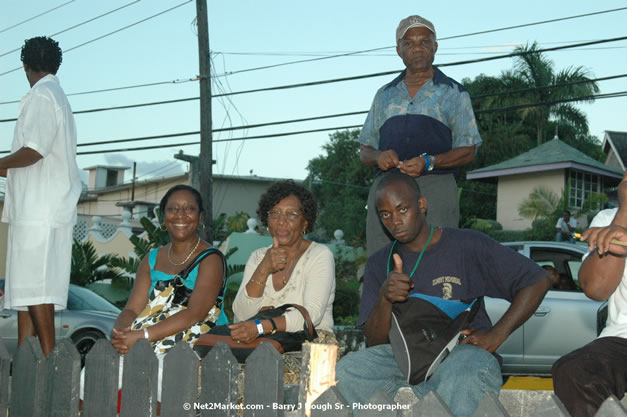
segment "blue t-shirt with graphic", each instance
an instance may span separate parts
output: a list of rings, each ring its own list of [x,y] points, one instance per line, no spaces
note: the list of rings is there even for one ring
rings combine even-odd
[[[425,251],[413,277],[414,288],[409,293],[418,293],[469,303],[479,297],[485,296],[504,299],[511,302],[520,289],[536,284],[547,276],[546,271],[529,259],[495,241],[486,235],[477,231],[443,228],[440,239],[436,245]],[[369,317],[375,305],[380,289],[387,277],[388,258],[393,242],[391,242],[368,259],[365,270],[363,290],[360,306],[358,325],[363,326]],[[404,274],[410,275],[420,254],[412,251],[398,242],[394,251],[402,257]],[[483,303],[469,327],[488,331],[492,325]],[[394,268],[393,259],[389,270]]]

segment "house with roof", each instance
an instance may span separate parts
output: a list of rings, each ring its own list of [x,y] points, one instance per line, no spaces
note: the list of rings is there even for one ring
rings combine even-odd
[[[623,169],[597,161],[560,140],[557,137],[522,154],[502,162],[467,172],[467,179],[497,183],[497,220],[506,230],[524,230],[531,227],[531,220],[523,218],[518,213],[518,205],[528,197],[535,187],[542,185],[560,196],[568,186],[569,206],[575,210],[582,208],[583,203],[590,194],[602,192],[617,186],[622,177]],[[587,226],[587,218],[578,218],[579,225]]]
[[[606,131],[602,145],[603,150],[607,155],[605,163],[609,166],[614,168],[619,169],[623,172],[627,169],[627,132],[610,131]]]

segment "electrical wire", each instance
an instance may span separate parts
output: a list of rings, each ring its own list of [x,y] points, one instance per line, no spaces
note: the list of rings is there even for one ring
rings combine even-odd
[[[63,7],[76,0],[71,0],[67,2],[55,7],[48,10],[32,17],[18,23],[8,27],[0,30],[0,33],[3,33],[9,30],[19,26],[51,12]]]
[[[136,0],[132,2],[120,7],[85,21],[55,33],[47,36],[49,37],[53,37],[81,26],[96,20],[113,13],[123,9],[131,5],[139,2],[141,0]],[[0,53],[0,57],[3,57],[11,53],[21,50],[21,46],[5,53],[1,54]]]
[[[503,31],[551,23],[596,15],[607,13],[611,13],[620,11],[627,10],[627,6],[626,7],[618,8],[583,14],[529,23],[504,27],[493,29],[439,38],[438,41],[448,40],[453,39]],[[343,57],[370,52],[387,49],[394,48],[397,46],[392,46],[382,47],[323,57],[293,61],[265,66],[239,70],[217,75],[215,76],[226,76],[241,73],[278,67],[283,66],[329,59]]]
[[[475,111],[476,114],[500,112],[510,111],[525,108],[579,101],[598,99],[625,97],[627,96],[627,90],[624,91],[577,97],[559,100],[531,103],[492,109],[486,109]],[[310,133],[314,133],[332,130],[343,130],[363,127],[361,125],[356,125],[326,128],[296,131],[253,136],[213,140],[214,143],[233,141],[250,140],[254,140],[288,136]],[[82,155],[117,152],[123,152],[183,146],[199,145],[200,141],[182,143],[131,148],[126,148],[106,150],[77,152],[77,155]],[[158,135],[149,137],[125,139],[121,141],[134,141],[152,139],[158,139],[190,135],[197,135],[201,133],[199,131],[174,134]],[[86,143],[77,146],[91,146],[97,143]],[[113,143],[115,141],[103,141],[96,144]],[[5,154],[11,151],[0,151],[0,154]],[[366,110],[361,113],[367,113]],[[116,143],[121,140],[115,140]]]
[[[66,53],[97,41],[130,28],[164,14],[176,9],[186,4],[191,2],[193,0],[186,0],[186,1],[170,8],[148,17],[113,31],[75,46],[67,49],[62,52]],[[0,74],[2,76],[14,72],[23,68],[22,66],[18,67]]]

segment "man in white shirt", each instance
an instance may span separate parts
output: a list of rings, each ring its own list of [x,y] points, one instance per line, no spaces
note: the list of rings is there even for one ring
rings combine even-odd
[[[10,155],[0,159],[0,174],[7,177],[6,190],[2,221],[9,223],[4,308],[18,310],[18,344],[22,343],[26,337],[38,335],[44,355],[48,356],[55,345],[54,311],[66,308],[70,273],[73,224],[76,220],[76,205],[82,189],[76,159],[77,134],[71,107],[55,75],[62,61],[62,52],[55,40],[45,37],[36,37],[26,40],[21,52],[21,59],[31,89],[21,101]]]
[[[627,242],[627,170],[619,186],[619,209],[602,210],[592,221],[589,229],[583,234],[582,239],[588,241],[589,253],[584,256],[584,261],[579,271],[579,280],[586,295],[593,300],[602,301],[608,299],[608,315],[606,326],[597,339],[583,347],[566,355],[556,362],[553,367],[554,390],[573,417],[581,417],[594,416],[604,400],[612,394],[621,400],[627,389],[627,267],[626,263],[627,247],[612,242]]]
[[[570,242],[574,242],[574,239],[572,235],[575,231],[577,224],[576,219],[572,217],[570,211],[564,211],[563,217],[559,219],[556,225],[557,232],[556,237],[556,241],[561,242],[561,241]]]

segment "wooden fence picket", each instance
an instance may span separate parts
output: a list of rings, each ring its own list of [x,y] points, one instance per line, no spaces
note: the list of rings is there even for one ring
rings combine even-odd
[[[9,404],[9,396],[10,374],[11,358],[1,338],[0,339],[0,417],[6,417]]]
[[[123,364],[122,398],[121,403],[120,417],[155,417],[157,414],[157,393],[159,365],[158,361],[150,344],[146,339],[139,339],[124,357]]]
[[[242,406],[246,417],[303,417],[302,391],[308,380],[307,372],[301,374],[301,385],[283,385],[283,358],[271,345],[263,343],[249,356],[244,374],[229,348],[224,344],[216,345],[199,364],[199,359],[186,343],[179,343],[164,359],[163,395],[160,416],[202,417],[213,416],[237,417]],[[80,386],[80,356],[70,339],[60,341],[48,359],[44,358],[38,339],[32,337],[26,339],[12,359],[12,376],[10,376],[11,358],[0,339],[0,417],[77,417]],[[125,357],[121,410],[118,417],[153,417],[157,415],[157,398],[158,360],[148,342],[141,338]],[[86,358],[84,404],[81,417],[117,417],[120,357],[108,340],[102,339],[96,343]],[[567,410],[552,392],[533,391],[505,392],[510,395],[487,393],[474,412],[472,417],[569,417]],[[401,388],[392,400],[384,391],[377,391],[360,409],[360,417],[412,417],[417,416],[440,417],[453,417],[452,413],[437,393],[432,391],[419,400],[411,388]],[[309,409],[312,417],[351,417],[358,404],[347,404],[337,386],[332,386],[318,397]],[[609,396],[594,417],[627,417],[624,405],[615,396]],[[244,380],[244,405],[240,401],[242,376]],[[291,390],[293,394],[288,398],[285,393]]]
[[[44,415],[47,417],[77,417],[79,410],[79,395],[81,364],[81,358],[76,348],[70,339],[64,339],[57,344],[46,361],[46,385]]]
[[[350,406],[340,392],[336,385],[331,387],[322,394],[312,403],[311,412],[311,417],[350,417],[353,415]]]
[[[397,405],[389,395],[379,389],[370,397],[366,404],[360,404],[363,408],[359,410],[359,415],[363,417],[401,417],[400,409],[391,409]]]
[[[476,410],[473,413],[472,417],[510,417],[509,413],[499,401],[497,395],[489,391],[482,399],[479,403]]]
[[[240,376],[240,369],[237,360],[233,355],[231,351],[225,343],[218,342],[202,360],[202,385],[199,401],[199,405],[203,405],[200,411],[200,417],[234,417],[238,415],[237,410],[237,402],[239,394],[238,383]]]
[[[414,416],[427,417],[455,417],[453,414],[441,398],[436,392],[430,390],[413,408]]]
[[[263,341],[246,360],[246,364],[244,398],[244,402],[247,407],[244,411],[244,417],[283,417],[285,411],[276,407],[283,404],[284,394],[283,373],[284,375],[284,361],[282,357],[274,347],[269,343]]]
[[[177,343],[175,347],[168,352],[164,360],[162,384],[162,396],[160,414],[163,417],[192,417],[196,416],[196,411],[193,406],[197,402],[198,398],[199,362],[198,356],[194,353],[188,343],[182,341]]]
[[[41,349],[39,340],[35,337],[28,337],[21,345],[14,357],[11,384],[10,413],[11,417],[43,417],[44,413],[46,368],[45,370],[45,358]]]
[[[86,356],[84,372],[84,407],[82,415],[85,417],[116,417],[118,400],[119,370],[120,357],[107,339],[99,339]]]

